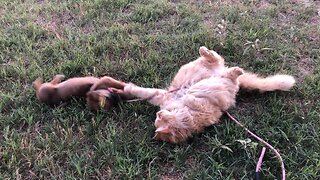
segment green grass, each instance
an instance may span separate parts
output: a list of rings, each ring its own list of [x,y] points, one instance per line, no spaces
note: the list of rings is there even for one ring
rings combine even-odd
[[[237,107],[230,110],[244,124],[278,149],[284,158],[288,179],[320,179],[320,127],[319,123],[320,111],[320,52],[319,5],[315,2],[293,4],[288,1],[269,1],[259,0],[234,3],[227,1],[205,1],[97,0],[93,1],[1,0],[0,6],[0,179],[40,179],[49,178],[56,179],[237,179],[253,179],[255,166],[263,146],[225,116],[221,117],[221,123],[208,128],[185,143],[177,145],[152,140],[156,108],[144,102],[124,103],[108,112],[91,113],[86,107],[85,102],[80,100],[73,100],[66,106],[53,109],[38,102],[31,84],[38,76],[48,80],[55,74],[62,73],[69,77],[89,75],[99,76],[106,74],[125,81],[148,87],[166,87],[181,65],[193,60],[198,57],[198,48],[203,45],[215,50],[225,57],[228,66],[236,66],[265,75],[280,72],[294,75],[298,83],[291,92],[254,93],[240,92],[237,101]],[[281,175],[280,163],[272,151],[268,150],[264,159],[262,170],[263,179],[280,179]]]

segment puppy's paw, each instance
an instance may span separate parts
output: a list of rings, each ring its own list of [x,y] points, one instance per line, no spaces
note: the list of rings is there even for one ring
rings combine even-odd
[[[120,94],[118,93],[123,93],[123,90],[114,88],[112,87],[108,87],[110,88],[106,88],[111,92],[117,93]]]
[[[54,78],[54,79],[56,78],[60,80],[61,80],[65,79],[65,75],[61,74],[57,74]]]
[[[40,87],[43,82],[44,81],[40,78],[37,78],[35,81],[34,80],[32,84],[34,88],[35,89],[41,88]]]

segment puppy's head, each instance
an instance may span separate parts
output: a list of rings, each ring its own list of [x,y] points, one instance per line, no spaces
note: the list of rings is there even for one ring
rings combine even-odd
[[[107,111],[113,106],[116,105],[119,100],[120,100],[118,95],[105,89],[98,89],[100,90],[89,91],[87,94],[86,98],[87,104],[90,110],[93,111],[97,111],[101,109]]]
[[[59,104],[61,100],[61,98],[59,95],[57,87],[53,85],[50,83],[43,83],[42,85],[42,81],[37,79],[37,80],[33,82],[33,86],[36,91],[36,96],[39,101],[51,106],[53,106]]]

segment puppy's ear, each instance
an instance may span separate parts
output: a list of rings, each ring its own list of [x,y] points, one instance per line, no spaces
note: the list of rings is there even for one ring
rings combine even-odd
[[[86,98],[87,104],[90,110],[93,111],[97,111],[99,109],[99,105],[97,104],[99,104],[97,94],[95,92],[91,91],[90,91],[86,93]]]
[[[93,91],[89,91],[89,93],[88,91],[86,95],[88,96],[86,97],[92,100],[98,101],[99,99],[99,94],[97,92]]]
[[[92,94],[90,90],[89,92],[86,93],[86,98],[88,104],[92,98]]]
[[[94,112],[99,111],[97,110],[103,109],[108,110],[108,108],[105,108],[110,106],[108,101],[102,96],[100,96],[98,92],[93,91],[89,91],[86,95],[87,95],[86,98],[87,104],[90,110]]]
[[[37,91],[39,90],[41,85],[42,85],[43,82],[41,78],[39,78],[35,80],[32,84],[34,89]]]

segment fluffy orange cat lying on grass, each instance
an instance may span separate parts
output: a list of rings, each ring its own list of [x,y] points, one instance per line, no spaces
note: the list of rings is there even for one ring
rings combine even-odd
[[[250,90],[269,91],[280,90],[287,91],[294,85],[295,81],[293,77],[288,75],[276,75],[265,78],[258,77],[256,74],[245,72],[239,67],[233,67],[229,68],[224,66],[224,59],[214,51],[209,50],[205,47],[200,47],[199,51],[200,57],[196,60],[182,66],[176,75],[168,89],[156,89],[139,87],[131,83],[125,85],[124,92],[130,95],[148,100],[151,104],[160,106],[160,110],[156,114],[155,127],[156,125],[155,139],[166,141],[173,143],[178,143],[184,141],[195,133],[201,132],[204,128],[209,126],[218,122],[223,112],[235,104],[235,98],[238,91],[239,87]]]

